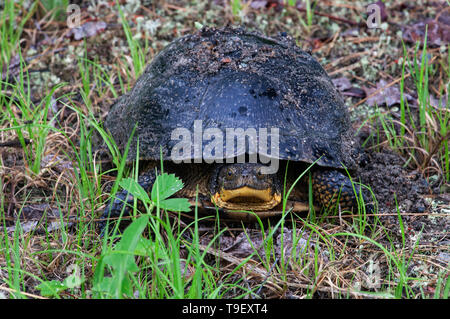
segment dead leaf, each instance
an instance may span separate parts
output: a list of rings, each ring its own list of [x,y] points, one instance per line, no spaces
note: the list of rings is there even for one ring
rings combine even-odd
[[[377,88],[371,88],[363,87],[366,94],[366,96],[370,96],[367,100],[367,105],[372,106],[379,105],[377,106],[385,105],[389,107],[394,106],[392,105],[400,104],[401,99],[400,90],[398,85],[394,85],[387,87],[388,83],[382,78],[377,84]],[[410,102],[416,100],[412,96],[404,92],[404,97]],[[378,91],[378,93],[373,96],[370,95]]]
[[[72,170],[73,168],[72,163],[69,161],[65,160],[61,157],[55,154],[49,154],[45,156],[44,156],[41,161],[41,167],[42,169],[47,168],[52,168],[59,172],[63,172],[65,170]]]
[[[448,104],[448,95],[442,96],[438,98],[437,98],[432,95],[430,95],[430,105],[435,107],[438,108],[447,108]]]
[[[76,216],[72,216],[67,219],[62,220],[60,215],[62,211],[57,207],[55,207],[45,203],[46,204],[34,204],[21,207],[20,214],[16,212],[17,218],[13,225],[6,227],[6,231],[9,233],[13,233],[16,229],[16,227],[20,225],[22,232],[27,233],[32,231],[36,232],[40,229],[44,229],[49,232],[65,227],[71,226],[76,219]]]
[[[409,26],[406,26],[403,31],[403,40],[410,42],[415,42],[419,41],[423,43],[425,37],[425,33],[427,30],[427,45],[435,47],[450,43],[450,10],[445,9],[438,13],[437,18],[429,18]]]
[[[102,31],[106,29],[107,25],[104,21],[90,21],[85,23],[79,27],[73,28],[70,31],[67,35],[67,37],[69,37],[73,35],[74,39],[78,41],[84,38],[91,37]]]
[[[332,79],[332,81],[334,85],[340,92],[345,91],[351,88],[352,87],[351,83],[349,79],[345,77],[338,77],[340,78]]]
[[[341,77],[339,78],[333,79],[332,81],[336,88],[340,91],[342,96],[348,96],[360,98],[364,98],[366,95],[364,90],[353,86],[352,85],[349,79],[345,77]]]
[[[256,9],[265,8],[268,2],[269,1],[252,1],[250,5],[251,8]]]

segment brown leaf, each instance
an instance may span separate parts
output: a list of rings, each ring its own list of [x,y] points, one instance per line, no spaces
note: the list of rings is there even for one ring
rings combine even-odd
[[[378,91],[378,93],[372,96],[367,99],[367,104],[370,106],[381,105],[385,105],[389,107],[394,106],[392,105],[400,104],[401,99],[400,98],[400,90],[398,85],[393,85],[389,87],[387,82],[382,78],[377,84],[377,88],[371,88],[363,87],[366,94],[366,96],[371,96],[374,92]],[[409,101],[414,101],[414,98],[410,95],[404,92],[404,97]]]
[[[354,97],[363,98],[366,96],[365,91],[359,88],[352,86],[352,85],[349,79],[345,77],[341,77],[339,78],[333,79],[332,81],[335,86],[341,93],[341,95],[346,96],[350,96]]]
[[[438,108],[447,108],[448,102],[448,95],[441,96],[437,98],[432,95],[430,95],[430,105],[435,107]]]
[[[427,44],[434,47],[439,46],[450,43],[450,14],[449,10],[442,10],[435,19],[429,18],[409,26],[406,26],[403,32],[403,37],[405,41],[411,42],[415,42],[419,41],[423,43],[425,37],[425,33],[427,30]],[[426,29],[428,25],[428,29]]]
[[[105,30],[107,26],[107,24],[103,21],[91,21],[85,23],[79,27],[73,28],[70,31],[67,35],[69,37],[73,35],[74,39],[78,41],[84,38],[90,37],[95,35],[101,31]]]
[[[351,83],[349,79],[345,77],[338,77],[340,78],[332,79],[333,84],[340,92],[345,91],[351,88],[352,87]]]
[[[268,3],[268,1],[252,1],[250,5],[251,8],[256,9],[265,8]]]

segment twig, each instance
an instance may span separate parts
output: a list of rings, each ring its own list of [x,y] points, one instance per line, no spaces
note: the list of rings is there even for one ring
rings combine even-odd
[[[402,77],[400,77],[395,80],[391,82],[385,86],[380,88],[376,90],[371,94],[358,102],[352,106],[351,105],[351,109],[353,109],[360,105],[364,103],[370,98],[376,95],[382,91],[394,85],[402,80]],[[403,79],[404,79],[408,78],[411,74],[409,73],[405,75]]]
[[[28,293],[21,291],[17,291],[17,290],[5,287],[1,287],[0,285],[0,290],[3,290],[10,293],[19,293],[28,297],[39,299],[49,299],[38,295]]]
[[[361,23],[343,18],[332,15],[329,14],[316,11],[314,11],[314,15],[316,15],[326,17],[332,20],[333,20],[345,23],[353,26],[366,27],[366,24],[362,22]],[[302,12],[306,12],[308,11],[304,8],[297,8],[297,10]]]
[[[22,147],[22,144],[21,144],[19,139],[14,139],[6,142],[2,142],[0,143],[0,147],[11,147],[18,148]],[[33,142],[32,141],[31,139],[24,138],[24,141],[25,145],[28,145]]]

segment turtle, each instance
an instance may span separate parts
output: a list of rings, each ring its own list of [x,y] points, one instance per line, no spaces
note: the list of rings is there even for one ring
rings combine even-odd
[[[122,152],[128,147],[127,162],[134,163],[139,153],[140,171],[138,182],[148,193],[154,184],[158,167],[163,163],[164,172],[176,174],[186,186],[174,195],[180,197],[197,198],[197,205],[206,209],[214,209],[227,216],[244,220],[273,216],[282,212],[284,192],[294,184],[285,208],[295,211],[309,210],[308,197],[312,188],[315,207],[337,204],[344,210],[356,209],[360,196],[366,197],[352,182],[351,174],[357,171],[361,151],[355,143],[348,111],[342,98],[324,69],[312,55],[298,47],[293,39],[285,33],[270,37],[259,32],[233,27],[214,28],[205,27],[192,34],[182,36],[169,44],[156,55],[130,91],[118,99],[112,106],[104,122],[104,127],[111,135]],[[124,190],[117,193],[104,210],[100,223],[103,228],[107,219],[130,210],[126,204],[133,203],[133,196]],[[296,184],[296,179],[304,172],[303,176]]]

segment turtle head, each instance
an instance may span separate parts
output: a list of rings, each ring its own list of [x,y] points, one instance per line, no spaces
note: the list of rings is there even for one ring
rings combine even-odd
[[[219,207],[234,210],[267,211],[278,205],[281,201],[281,196],[280,185],[277,174],[264,174],[262,168],[265,166],[261,164],[245,163],[238,163],[236,164],[228,164],[220,166],[217,170],[217,173],[212,175],[210,186],[212,197],[212,201]]]

